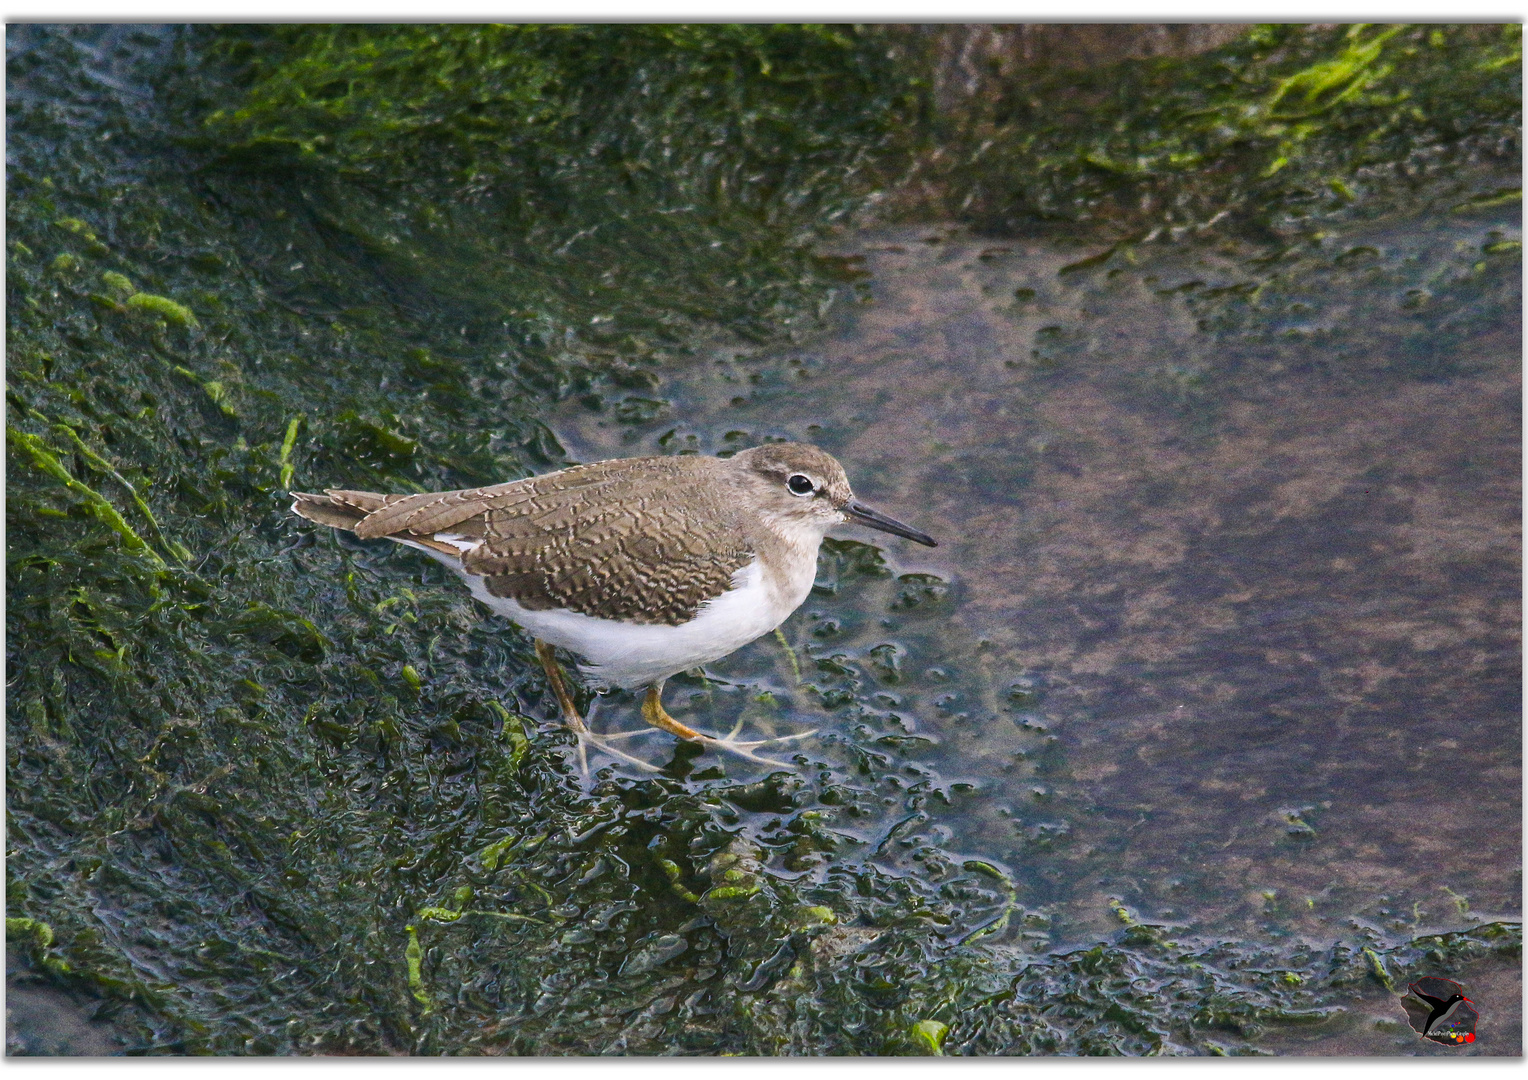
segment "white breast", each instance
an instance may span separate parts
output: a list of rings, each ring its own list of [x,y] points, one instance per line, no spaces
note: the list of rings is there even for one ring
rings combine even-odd
[[[757,559],[735,572],[730,590],[702,604],[696,616],[679,626],[622,623],[564,610],[530,611],[509,598],[491,596],[482,577],[462,572],[458,559],[397,537],[389,538],[426,552],[458,572],[478,600],[540,639],[584,657],[579,671],[596,684],[628,688],[643,687],[677,673],[719,659],[778,627],[809,594],[815,570],[815,554],[804,570],[770,582]],[[442,534],[435,539],[450,541],[456,539]]]

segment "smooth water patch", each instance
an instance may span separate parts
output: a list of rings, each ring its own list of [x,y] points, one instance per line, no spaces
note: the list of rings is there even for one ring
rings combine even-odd
[[[1010,868],[1026,907],[1045,912],[1043,940],[1052,946],[1106,932],[1126,915],[1244,936],[1342,935],[1359,922],[1389,936],[1516,914],[1520,884],[1517,223],[1463,214],[1377,226],[1276,255],[1242,248],[1075,250],[919,228],[855,235],[830,253],[857,273],[858,304],[812,349],[769,355],[726,349],[661,384],[652,416],[622,404],[571,404],[551,423],[577,458],[641,453],[722,452],[771,437],[813,440],[841,457],[860,498],[941,538],[934,553],[844,529],[825,555],[817,592],[784,627],[785,640],[818,671],[851,665],[880,724],[874,737],[961,794],[887,837],[894,848],[977,852]],[[768,638],[713,669],[726,678],[786,680],[780,643]],[[790,702],[793,723],[823,727],[825,741],[850,738],[867,713],[836,723],[831,697]],[[882,548],[883,583],[843,587],[837,567],[864,540]]]

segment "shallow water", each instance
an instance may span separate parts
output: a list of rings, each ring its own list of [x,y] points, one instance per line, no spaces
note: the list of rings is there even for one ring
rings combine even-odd
[[[780,356],[725,349],[662,383],[657,417],[638,423],[574,403],[552,421],[557,434],[580,460],[680,450],[716,452],[778,437],[815,441],[841,457],[861,499],[939,537],[935,552],[847,528],[840,533],[876,544],[897,572],[933,574],[948,582],[934,623],[887,610],[885,590],[811,598],[783,629],[799,654],[851,657],[873,671],[879,655],[898,658],[880,703],[907,731],[910,758],[945,781],[972,785],[898,841],[915,847],[919,829],[938,845],[998,860],[1019,880],[1022,903],[1049,915],[1048,945],[1085,940],[1118,925],[1119,912],[1217,934],[1334,937],[1359,921],[1388,934],[1466,925],[1520,911],[1519,342],[1514,261],[1498,274],[1482,250],[1520,237],[1507,216],[1364,225],[1286,258],[1276,276],[1236,248],[1122,252],[1095,266],[1066,270],[1093,252],[983,239],[936,227],[847,236],[832,254],[859,271],[858,302],[823,341]],[[778,644],[768,638],[712,668],[724,678],[780,668]],[[831,712],[798,700],[789,720],[839,737]],[[1418,291],[1456,296],[1452,309],[1434,318]]]

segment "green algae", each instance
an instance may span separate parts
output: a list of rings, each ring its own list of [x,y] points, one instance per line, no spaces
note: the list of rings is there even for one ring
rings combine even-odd
[[[477,916],[514,921],[542,924],[546,921],[514,913],[470,909],[458,911],[439,907],[424,907],[415,914],[419,918],[449,924],[469,916]]]
[[[982,860],[968,859],[961,864],[963,869],[981,874],[999,883],[1004,893],[1004,903],[997,917],[977,927],[960,940],[965,945],[989,935],[998,934],[1007,929],[1014,913],[1019,910],[1016,886],[1009,876],[993,865]]]
[[[1387,991],[1395,992],[1394,985],[1391,976],[1386,968],[1383,960],[1373,949],[1365,948],[1362,952],[1375,979],[1381,983]]]
[[[109,476],[125,489],[133,503],[163,547],[183,564],[190,558],[189,550],[165,537],[150,508],[135,487],[118,472],[111,464],[84,443],[74,430],[63,424],[56,424],[51,427],[52,432],[65,438],[84,461],[99,471]]]
[[[405,950],[408,984],[413,998],[429,1012],[433,1006],[432,1000],[427,990],[422,974],[422,950],[418,939],[417,928],[413,925],[407,925],[404,929],[409,938]]]
[[[54,932],[48,924],[32,918],[6,917],[6,938],[13,936],[29,938],[33,954],[38,962],[47,970],[59,975],[67,976],[73,973],[68,962],[52,954],[51,949],[55,942]]]
[[[972,107],[946,118],[951,152],[928,169],[939,208],[987,229],[1026,232],[1049,222],[1092,225],[1124,236],[1183,237],[1230,229],[1264,236],[1333,214],[1372,214],[1460,194],[1519,152],[1521,104],[1520,73],[1521,27],[1517,25],[1359,26],[1261,26],[1202,56],[1139,60],[1081,70],[1035,68],[1023,80],[988,81]]]
[[[291,457],[303,419],[301,416],[292,418],[289,422],[281,446],[278,460],[280,468],[279,483],[282,488],[289,488],[294,474],[294,467],[291,461]]]
[[[877,548],[838,540],[824,550],[822,634],[784,645],[791,675],[770,687],[710,687],[719,708],[796,688],[855,735],[852,764],[821,777],[690,775],[683,749],[662,779],[635,781],[607,771],[584,791],[554,716],[526,642],[479,611],[431,564],[295,526],[284,506],[292,484],[414,490],[502,480],[566,461],[541,417],[551,402],[576,395],[642,397],[652,368],[682,363],[720,332],[775,344],[807,329],[842,284],[805,253],[806,239],[847,218],[918,149],[922,78],[888,29],[813,28],[348,28],[158,31],[13,28],[16,125],[10,232],[41,251],[61,233],[151,292],[97,302],[68,278],[25,265],[11,274],[9,530],[11,908],[20,922],[57,928],[50,949],[96,991],[144,1003],[131,1028],[142,1052],[253,1053],[1157,1053],[1249,1046],[1270,1023],[1318,1023],[1365,993],[1365,957],[1382,957],[1396,972],[1517,955],[1510,925],[1417,939],[1354,932],[1332,947],[1207,940],[1138,921],[1083,947],[1026,948],[1015,928],[1042,922],[1009,874],[920,832],[929,805],[963,797],[924,762],[908,725],[951,677],[912,671],[895,646],[835,651],[830,620],[937,615],[952,585],[932,575],[894,575]],[[1248,90],[1268,107],[1343,118],[1405,68],[1378,74],[1404,35],[1320,39]],[[78,86],[79,70],[168,84],[166,111]],[[196,572],[162,559],[106,498],[76,479],[89,469],[122,486],[154,540]],[[1309,172],[1323,134],[1276,135],[1264,125],[1259,146],[1288,158],[1273,179]],[[1274,95],[1274,72],[1351,57]],[[1069,190],[1096,201],[1119,194],[1089,173]],[[896,680],[916,706],[886,706],[872,696]]]
[[[936,1020],[929,1020],[925,1019],[917,1022],[912,1029],[912,1036],[925,1047],[927,1053],[936,1056],[943,1056],[943,1042],[949,1031],[949,1026]]]
[[[510,713],[498,702],[491,702],[490,706],[499,716],[502,726],[502,736],[510,745],[507,767],[511,773],[517,773],[530,748],[530,743],[526,733],[526,722],[524,718]]]
[[[699,896],[683,885],[684,874],[678,864],[669,859],[659,859],[658,864],[668,878],[673,892],[684,901],[694,904],[698,904],[700,900]]]
[[[108,271],[102,275],[102,281],[112,289],[126,297],[136,292],[130,280],[122,274],[112,271]]]
[[[97,492],[75,479],[39,437],[7,427],[7,442],[23,449],[37,469],[60,482],[64,487],[83,498],[93,514],[121,537],[131,551],[142,556],[157,569],[165,569],[165,563],[126,521],[112,504]],[[64,425],[57,425],[69,431]]]
[[[249,206],[248,184],[277,185],[273,173],[299,170],[306,206],[415,300],[445,300],[456,318],[524,323],[525,335],[545,335],[547,314],[628,365],[650,363],[676,344],[676,330],[710,318],[763,341],[797,318],[815,287],[806,236],[849,213],[906,151],[897,149],[916,102],[917,78],[902,73],[894,44],[879,34],[811,26],[639,26],[351,27],[230,31],[211,46],[237,91],[228,105],[197,117],[215,164],[207,179],[230,204]],[[582,288],[561,279],[571,267],[598,265],[604,270]]]
[[[133,309],[150,313],[178,326],[189,327],[200,326],[194,314],[189,308],[165,297],[146,293],[135,293],[122,301],[126,306]],[[127,279],[120,278],[125,283]]]

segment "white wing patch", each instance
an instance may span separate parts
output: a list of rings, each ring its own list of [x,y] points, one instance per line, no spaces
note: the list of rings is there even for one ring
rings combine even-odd
[[[457,549],[464,555],[482,546],[484,540],[480,538],[469,538],[457,534],[441,532],[434,534],[432,538],[437,541],[449,544]]]

